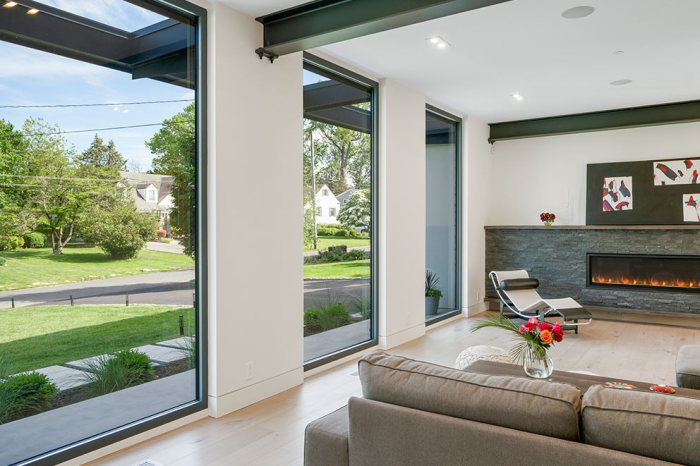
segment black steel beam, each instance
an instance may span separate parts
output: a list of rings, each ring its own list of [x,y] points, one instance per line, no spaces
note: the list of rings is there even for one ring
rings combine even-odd
[[[335,107],[310,111],[304,111],[304,118],[345,128],[355,131],[366,133],[370,133],[372,128],[372,115],[370,111],[361,109],[356,107]]]
[[[352,87],[346,84],[331,80],[310,84],[304,85],[304,110],[310,111],[369,102],[371,99],[371,93],[366,90]]]
[[[700,100],[594,112],[517,121],[490,124],[490,142],[503,140],[576,133],[639,127],[700,121]]]
[[[271,56],[278,56],[401,27],[493,5],[508,2],[512,0],[320,0],[257,18],[264,26],[264,37],[263,46],[260,50]]]

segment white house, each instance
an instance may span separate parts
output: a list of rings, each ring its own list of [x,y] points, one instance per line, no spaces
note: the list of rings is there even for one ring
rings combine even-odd
[[[136,208],[141,212],[153,213],[157,215],[159,219],[159,226],[170,233],[170,214],[174,206],[174,199],[172,195],[172,187],[174,180],[173,176],[131,172],[120,172],[121,177],[131,186],[131,194],[134,199]]]
[[[316,194],[316,220],[317,224],[339,224],[337,217],[341,206],[340,202],[326,184],[323,184]],[[307,202],[305,206],[304,205],[305,210],[311,208],[311,203]]]

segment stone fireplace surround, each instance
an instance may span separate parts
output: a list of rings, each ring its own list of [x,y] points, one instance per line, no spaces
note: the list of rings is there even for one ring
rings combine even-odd
[[[486,271],[525,269],[534,277],[540,280],[539,293],[546,297],[572,297],[584,305],[613,309],[668,312],[700,315],[700,296],[696,293],[660,290],[611,289],[587,287],[587,253],[675,255],[700,255],[700,226],[674,226],[485,226],[486,250]],[[487,298],[497,298],[494,290],[487,276],[486,291]]]

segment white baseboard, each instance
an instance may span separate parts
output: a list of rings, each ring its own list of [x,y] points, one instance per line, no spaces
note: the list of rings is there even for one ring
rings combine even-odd
[[[136,445],[140,443],[208,417],[208,410],[203,410],[184,417],[128,438],[85,454],[63,463],[59,466],[78,466]]]
[[[389,349],[403,344],[421,337],[425,334],[425,325],[422,321],[420,324],[414,326],[395,333],[390,335],[379,335],[379,347],[382,349]]]
[[[299,367],[290,371],[243,388],[228,393],[220,396],[209,396],[208,400],[209,410],[209,415],[216,418],[221,417],[265,399],[292,388],[303,383],[304,379],[303,367]]]
[[[463,314],[468,317],[471,318],[489,310],[489,304],[486,302],[482,302],[463,308]]]

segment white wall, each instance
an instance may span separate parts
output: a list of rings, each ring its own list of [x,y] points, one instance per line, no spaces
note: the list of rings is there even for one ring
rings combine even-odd
[[[467,315],[474,315],[487,309],[484,303],[485,289],[485,240],[484,227],[487,223],[490,206],[490,197],[497,189],[492,183],[491,174],[492,166],[491,147],[488,142],[489,128],[487,124],[473,117],[469,117],[463,124],[463,198],[462,269],[463,273],[462,286],[462,312]]]
[[[487,193],[489,206],[487,220],[491,225],[525,225],[540,224],[539,214],[545,210],[557,214],[556,224],[567,225],[585,225],[586,179],[586,164],[593,163],[661,159],[700,155],[700,123],[679,124],[514,140],[496,142],[493,147],[492,164],[493,169]]]
[[[209,389],[210,414],[220,416],[302,382],[303,306],[302,232],[303,228],[302,145],[302,57],[300,53],[280,57],[273,65],[252,53],[262,40],[261,26],[255,20],[216,3],[209,11],[209,184],[210,214]],[[262,175],[268,189],[259,190]]]
[[[425,264],[425,99],[423,95],[415,92],[391,80],[380,81],[379,163],[379,243],[379,342],[381,347],[390,348],[425,334],[424,278]]]

